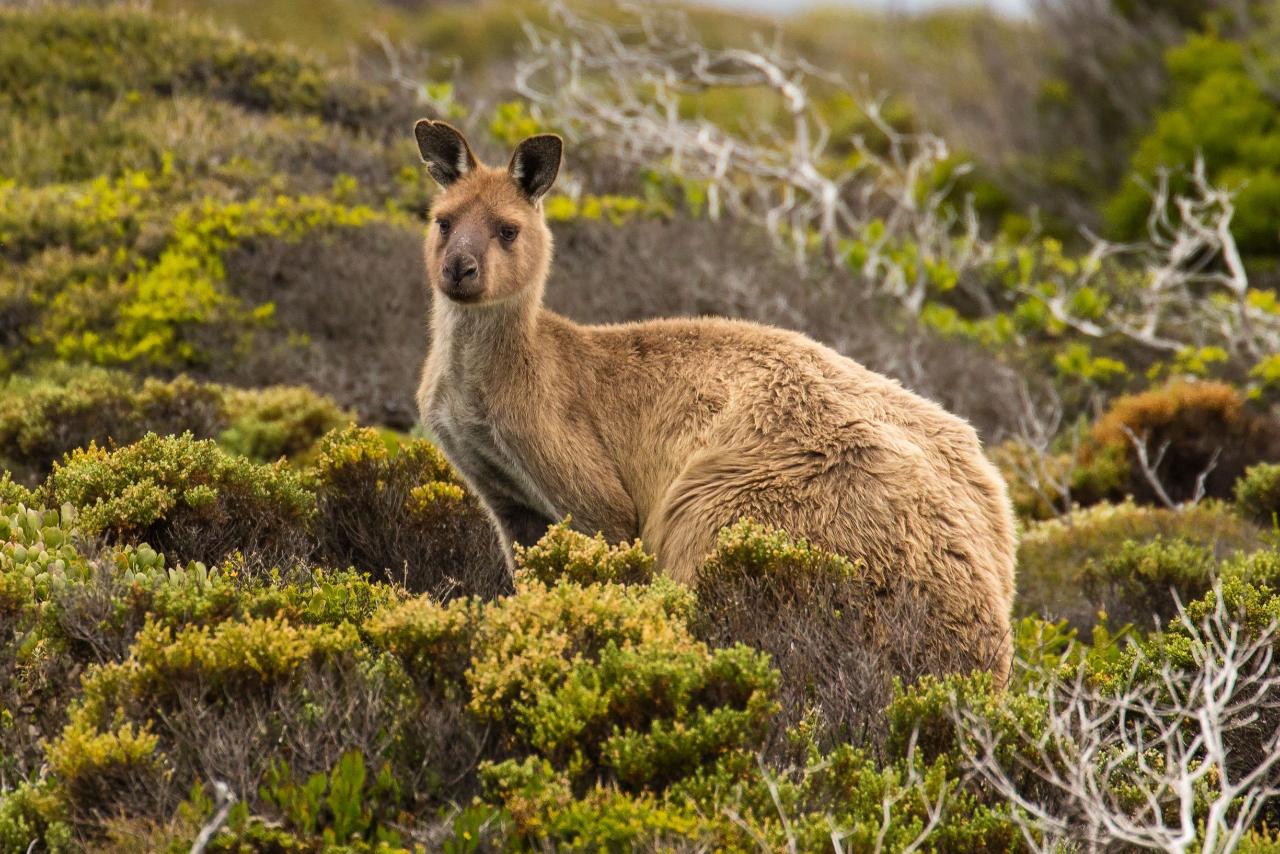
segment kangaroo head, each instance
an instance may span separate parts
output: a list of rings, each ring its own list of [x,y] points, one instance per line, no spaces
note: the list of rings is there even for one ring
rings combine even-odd
[[[428,277],[433,287],[455,303],[486,304],[505,300],[533,288],[539,296],[549,270],[553,240],[542,213],[541,199],[555,181],[561,162],[563,141],[555,135],[535,135],[518,145],[507,168],[488,167],[478,161],[461,132],[444,122],[421,120],[415,126],[415,135],[429,174],[444,189],[433,204],[425,251]]]

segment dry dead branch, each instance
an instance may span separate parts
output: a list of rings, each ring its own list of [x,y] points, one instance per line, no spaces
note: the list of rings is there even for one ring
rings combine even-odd
[[[1186,628],[1190,661],[1185,667],[1140,653],[1117,684],[1101,684],[1083,663],[1070,676],[1045,675],[1031,689],[1045,700],[1047,720],[1038,732],[1019,728],[1014,737],[998,732],[991,719],[957,706],[953,711],[971,770],[1008,803],[1029,847],[1038,851],[1062,850],[1059,845],[1070,842],[1092,852],[1135,848],[1173,852],[1217,852],[1233,850],[1268,802],[1280,794],[1280,674],[1273,666],[1276,625],[1251,635],[1224,606],[1219,587],[1214,612],[1195,623],[1179,605],[1179,619]]]
[[[556,32],[527,27],[532,50],[517,66],[514,85],[538,113],[599,154],[640,170],[660,164],[679,183],[705,191],[710,217],[734,216],[762,228],[803,267],[817,251],[867,295],[892,299],[911,317],[952,289],[965,300],[967,317],[991,317],[1022,302],[1038,302],[1056,323],[1084,339],[1121,341],[1163,358],[1190,348],[1221,347],[1233,358],[1252,360],[1280,348],[1280,318],[1250,303],[1250,283],[1230,228],[1235,211],[1231,193],[1210,183],[1201,160],[1191,166],[1186,192],[1174,192],[1167,173],[1151,189],[1152,213],[1145,241],[1119,245],[1088,234],[1091,247],[1081,258],[1059,263],[1047,256],[1011,284],[1001,278],[1026,253],[1045,255],[1045,246],[1032,241],[1018,247],[984,235],[970,198],[957,198],[955,183],[970,167],[955,163],[945,140],[928,132],[901,132],[884,117],[884,98],[816,68],[775,41],[759,40],[752,48],[707,46],[677,9],[652,4],[629,6],[630,22],[622,25],[586,17],[559,0],[548,0]],[[689,111],[697,96],[728,88],[775,100],[785,120],[732,130]],[[831,135],[814,93],[840,92],[861,113],[868,132],[844,141],[856,156],[831,157]]]

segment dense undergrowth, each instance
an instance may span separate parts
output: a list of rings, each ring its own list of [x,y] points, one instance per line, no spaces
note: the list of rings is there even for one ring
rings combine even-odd
[[[1085,268],[1069,242],[1006,243],[993,281],[1020,306],[985,323],[970,323],[971,295],[940,265],[921,328],[775,256],[746,225],[710,218],[706,189],[654,168],[635,175],[592,150],[572,154],[562,192],[546,200],[560,255],[550,299],[579,319],[625,320],[657,313],[730,313],[801,327],[874,365],[924,359],[934,395],[1007,441],[993,448],[1021,521],[1013,678],[1000,692],[987,675],[852,643],[870,603],[853,564],[748,520],[726,530],[691,588],[669,582],[642,543],[611,544],[557,524],[508,571],[483,511],[432,443],[414,432],[413,394],[425,341],[419,226],[431,194],[406,129],[419,110],[400,87],[191,21],[131,8],[0,10],[0,229],[0,707],[0,851],[186,851],[204,827],[216,828],[206,851],[762,850],[1009,851],[1084,839],[1114,826],[1177,827],[1191,846],[1241,817],[1240,850],[1277,851],[1278,814],[1271,768],[1243,795],[1230,785],[1273,753],[1279,686],[1249,676],[1280,640],[1280,434],[1271,354],[1173,350],[1156,360],[1078,334],[1049,315],[1054,288]],[[1236,47],[1224,28],[1169,53],[1175,97],[1131,160],[1146,176],[1210,129],[1212,81],[1251,73],[1256,43]],[[1275,120],[1254,88],[1219,90],[1247,102],[1208,154],[1215,175],[1267,170]],[[470,117],[438,81],[414,95],[496,151],[556,120],[510,100]],[[518,34],[491,8],[471,19],[452,7],[434,13],[421,38],[500,66]],[[1043,371],[1066,411],[1054,434],[1029,443],[993,390],[1010,371]],[[1255,691],[1240,720],[1217,721],[1183,693],[1228,660]],[[1240,204],[1246,262],[1265,274],[1274,245],[1264,228],[1274,187],[1253,179]],[[1026,189],[994,187],[990,169],[960,187],[988,196],[980,214],[1025,232],[1008,206]],[[1088,191],[1127,236],[1143,216],[1127,188]],[[1090,292],[1076,309],[1100,317],[1142,277],[1118,266],[1111,293]],[[1065,721],[1140,702],[1149,703],[1128,725],[1072,729]],[[748,105],[739,93],[688,104],[731,123]],[[269,32],[271,4],[229,4],[221,11]],[[835,97],[821,106],[841,132],[864,130]],[[1223,723],[1230,763],[1197,741]],[[927,613],[887,614],[905,640]],[[396,28],[403,12],[350,4]],[[904,130],[919,119],[895,101],[888,118]],[[852,265],[875,237],[842,248]],[[1185,26],[1201,27],[1201,4],[1189,3]],[[889,247],[909,267],[919,246]],[[816,28],[798,38],[819,47],[830,38]]]
[[[1015,743],[1042,721],[1044,700],[1032,687],[1075,660],[1101,688],[1126,676],[1127,636],[1160,662],[1179,646],[1160,632],[1095,628],[1092,643],[1073,643],[1074,629],[1028,617],[1017,623],[1018,663],[1013,684],[999,699],[985,674],[891,684],[891,667],[866,668],[856,655],[828,657],[854,628],[813,606],[815,583],[840,602],[838,561],[750,523],[726,532],[694,589],[663,579],[639,544],[612,546],[559,525],[520,557],[514,588],[502,588],[503,560],[478,545],[488,534],[482,518],[459,524],[468,499],[430,446],[344,426],[324,435],[311,462],[262,464],[225,452],[209,439],[148,437],[115,450],[72,451],[34,491],[5,479],[0,522],[0,611],[4,632],[0,839],[6,847],[184,849],[229,791],[239,798],[211,850],[316,850],[330,844],[371,851],[472,841],[489,845],[553,844],[568,847],[824,847],[832,833],[854,850],[882,836],[899,849],[926,828],[940,850],[1011,850],[1023,845],[1014,807],[966,772],[969,755],[952,719],[956,701]],[[1209,506],[1183,518],[1131,505],[1109,511],[1129,518],[1044,523],[1026,538],[1023,563],[1081,568],[1106,609],[1138,617],[1147,605],[1181,625],[1167,588],[1178,590],[1191,614],[1219,595],[1264,638],[1270,612],[1280,613],[1280,561],[1227,505]],[[412,555],[401,578],[386,553],[361,550],[390,525],[423,525],[422,543],[460,539],[457,554]],[[813,656],[790,653],[767,628],[742,626],[744,613],[776,610],[795,637],[807,637]],[[1209,522],[1215,520],[1236,550],[1219,560]],[[1242,494],[1270,474],[1264,467],[1242,481]],[[778,612],[779,590],[799,601]]]

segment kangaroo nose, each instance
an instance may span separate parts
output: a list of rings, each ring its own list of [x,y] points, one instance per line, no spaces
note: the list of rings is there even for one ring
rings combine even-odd
[[[477,275],[478,271],[478,265],[474,257],[467,255],[458,255],[445,262],[443,274],[447,283],[456,286]]]

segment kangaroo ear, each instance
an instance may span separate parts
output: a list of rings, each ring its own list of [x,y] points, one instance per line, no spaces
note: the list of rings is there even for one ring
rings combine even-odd
[[[432,178],[442,187],[448,187],[477,166],[477,162],[466,140],[460,131],[445,122],[422,119],[415,124],[414,131],[422,157]]]
[[[551,188],[557,176],[562,159],[563,141],[559,136],[551,134],[532,136],[525,140],[516,148],[509,166],[509,173],[529,201],[535,203]]]

